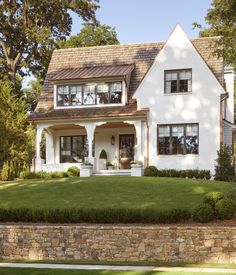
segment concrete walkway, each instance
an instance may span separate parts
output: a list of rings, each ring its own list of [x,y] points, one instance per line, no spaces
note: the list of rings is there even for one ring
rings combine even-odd
[[[172,272],[170,271],[181,272],[200,272],[200,273],[204,272],[209,273],[219,273],[236,274],[236,269],[211,268],[205,268],[183,267],[165,267],[143,266],[120,266],[98,265],[84,265],[56,264],[51,264],[29,263],[0,263],[0,267],[25,268],[48,269],[58,269],[91,270],[100,270],[133,271],[167,271]]]

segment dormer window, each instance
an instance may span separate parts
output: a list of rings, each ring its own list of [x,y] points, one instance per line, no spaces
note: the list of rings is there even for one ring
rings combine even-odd
[[[57,85],[56,93],[57,103],[57,107],[76,106],[94,105],[113,104],[122,104],[122,81],[119,82],[97,83],[90,83],[82,84],[74,85],[76,84],[70,85]]]
[[[164,75],[165,79],[165,85],[164,90],[166,94],[177,93],[186,93],[191,92],[192,88],[192,70],[190,69],[183,69],[179,70],[169,70],[165,71]]]

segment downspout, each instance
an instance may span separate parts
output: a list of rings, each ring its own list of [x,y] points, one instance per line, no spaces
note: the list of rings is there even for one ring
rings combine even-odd
[[[146,118],[147,132],[147,166],[149,166],[149,126],[147,118]]]
[[[223,109],[223,101],[227,101],[225,100],[229,97],[228,93],[223,94],[220,96],[222,96],[220,100],[220,142],[221,146],[223,142],[223,115],[222,117]],[[225,106],[224,114],[226,117],[226,108]]]

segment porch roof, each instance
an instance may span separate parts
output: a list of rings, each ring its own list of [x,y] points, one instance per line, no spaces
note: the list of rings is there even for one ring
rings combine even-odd
[[[34,113],[30,116],[29,121],[44,120],[70,119],[89,119],[112,118],[116,118],[139,117],[146,117],[149,110],[145,109],[137,110],[137,105],[135,101],[131,104],[122,106],[102,107],[81,108],[69,109],[54,109],[48,112],[40,112]]]

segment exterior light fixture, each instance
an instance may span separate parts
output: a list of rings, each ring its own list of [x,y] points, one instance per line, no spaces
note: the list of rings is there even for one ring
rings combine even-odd
[[[111,137],[111,145],[115,145],[115,138],[113,134]]]

